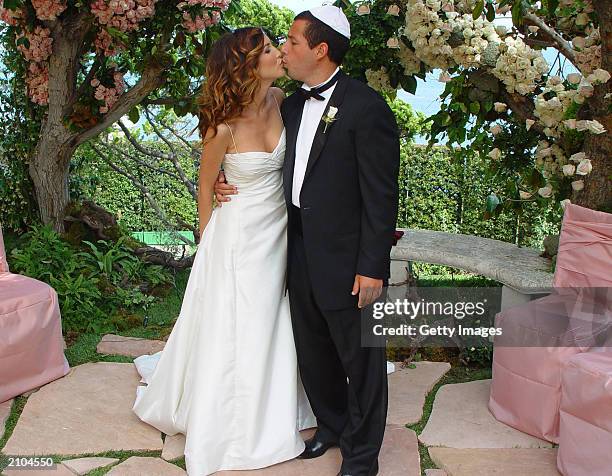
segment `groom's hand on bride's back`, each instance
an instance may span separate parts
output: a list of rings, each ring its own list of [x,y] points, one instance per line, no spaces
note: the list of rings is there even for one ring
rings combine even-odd
[[[223,202],[231,201],[230,195],[238,194],[237,187],[226,183],[226,179],[223,171],[220,171],[214,188],[215,196],[219,207],[221,207]]]

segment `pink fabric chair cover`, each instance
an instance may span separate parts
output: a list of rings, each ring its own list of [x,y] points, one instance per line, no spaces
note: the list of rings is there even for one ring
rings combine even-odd
[[[553,286],[557,288],[572,287],[601,287],[612,286],[612,214],[592,210],[568,203],[565,209],[561,230],[559,248],[556,264]]]
[[[70,368],[63,351],[63,344],[60,311],[56,292],[47,284],[31,278],[6,272],[0,272],[0,402],[8,400],[27,391],[41,386],[67,374]],[[4,249],[0,231],[0,243]]]
[[[573,356],[567,361],[562,374],[562,395],[560,411],[560,438],[557,456],[557,467],[562,474],[568,476],[609,476],[612,472],[612,352],[588,352]]]
[[[611,345],[605,306],[609,306],[612,300],[595,292],[596,288],[612,287],[612,229],[612,215],[591,210],[570,204],[566,207],[561,232],[559,251],[554,279],[555,292],[548,296],[504,311],[496,316],[496,326],[503,329],[502,337],[496,335],[493,359],[493,379],[488,407],[496,419],[526,433],[555,443],[559,443],[559,410],[561,399],[561,373],[565,362],[571,357],[606,342]]]

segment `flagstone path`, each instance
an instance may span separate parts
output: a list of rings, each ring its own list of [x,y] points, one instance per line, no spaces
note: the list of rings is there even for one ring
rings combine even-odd
[[[54,470],[32,471],[5,469],[1,474],[5,476],[54,476],[85,475],[97,469],[110,476],[170,476],[187,474],[176,462],[184,456],[185,436],[180,434],[165,437],[156,429],[144,423],[131,411],[140,377],[132,363],[97,362],[75,366],[65,377],[49,383],[29,395],[22,412],[5,445],[0,450],[3,455],[20,456],[54,455],[63,459]],[[386,431],[380,456],[380,476],[421,476],[419,442],[428,447],[430,458],[440,469],[426,469],[425,476],[481,476],[488,475],[513,476],[520,475],[559,476],[556,467],[556,451],[551,444],[520,432],[495,420],[487,409],[490,380],[444,385],[438,388],[429,420],[420,435],[405,426],[421,421],[426,396],[450,368],[450,364],[435,362],[417,362],[414,368],[404,368],[396,362],[396,371],[389,375],[389,408]],[[216,476],[238,476],[242,474],[264,476],[336,476],[341,464],[340,450],[333,448],[322,457],[311,460],[296,459],[258,470],[246,471],[220,471]],[[107,335],[99,342],[98,353],[134,356],[161,351],[164,342]],[[111,450],[140,453],[150,451],[154,455],[117,458],[98,457]],[[0,403],[0,440],[14,400]],[[315,430],[311,429],[301,432],[307,439]]]

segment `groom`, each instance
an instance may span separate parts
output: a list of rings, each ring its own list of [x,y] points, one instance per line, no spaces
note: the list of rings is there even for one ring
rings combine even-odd
[[[394,115],[382,97],[362,82],[350,78],[338,69],[349,47],[350,25],[342,10],[333,6],[322,6],[296,15],[283,48],[284,64],[290,77],[304,83],[298,91],[284,100],[281,109],[287,140],[283,180],[289,220],[287,282],[293,328],[301,377],[317,422],[317,429],[300,458],[320,457],[328,448],[339,445],[343,458],[340,476],[370,476],[378,473],[378,456],[384,435],[387,406],[386,360],[384,347],[361,347],[361,310],[379,297],[389,276],[390,253],[396,221],[398,198],[399,139]],[[216,189],[220,202],[232,187],[219,182]]]

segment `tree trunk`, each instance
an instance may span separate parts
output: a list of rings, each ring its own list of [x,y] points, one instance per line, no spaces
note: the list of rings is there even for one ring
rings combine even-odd
[[[61,141],[61,130],[60,137],[42,136],[29,165],[29,171],[32,178],[41,219],[43,223],[47,224],[51,223],[56,231],[60,233],[64,231],[63,219],[65,215],[65,209],[69,202],[69,194],[68,181],[70,160],[76,148],[67,146],[68,141]]]
[[[605,99],[605,95],[612,91],[612,79],[605,84],[596,86],[593,97],[588,101],[590,118],[597,120],[604,126],[607,132],[597,135],[587,134],[583,151],[592,162],[593,168],[592,172],[585,177],[585,189],[579,192],[573,192],[572,202],[588,208],[605,211],[612,212],[612,117],[608,109],[609,99]],[[592,3],[598,16],[602,48],[602,69],[612,73],[612,0],[602,0]]]
[[[69,117],[75,112],[73,108],[78,99],[77,78],[81,58],[88,45],[85,41],[88,31],[92,28],[93,19],[90,13],[80,12],[75,15],[54,23],[52,28],[53,52],[49,59],[49,98],[48,113],[42,123],[39,142],[30,161],[29,169],[34,185],[41,218],[44,224],[51,223],[56,231],[64,232],[65,207],[69,202],[68,178],[71,157],[78,146],[97,135],[115,122],[139,103],[152,91],[161,86],[166,81],[164,72],[171,64],[171,58],[166,54],[155,57],[145,64],[139,81],[119,98],[111,110],[90,128],[75,132],[70,131],[65,127]],[[167,47],[172,31],[165,31],[160,34],[160,52],[164,52]]]
[[[53,50],[49,60],[49,101],[48,112],[42,123],[39,141],[33,155],[30,159],[29,169],[35,189],[41,220],[46,224],[51,223],[56,231],[64,232],[63,219],[66,205],[69,201],[68,176],[70,160],[76,148],[73,140],[77,135],[67,130],[64,124],[65,117],[74,102],[74,98],[79,61],[84,45],[84,38],[91,26],[91,19],[85,12],[56,22],[52,26]]]
[[[585,177],[585,189],[579,192],[574,192],[572,202],[582,206],[596,210],[604,211],[612,213],[612,126],[612,117],[608,114],[605,118],[595,117],[598,121],[602,123],[608,132],[595,136],[589,136],[585,142],[584,151],[587,157],[592,161],[593,169],[591,173]]]

